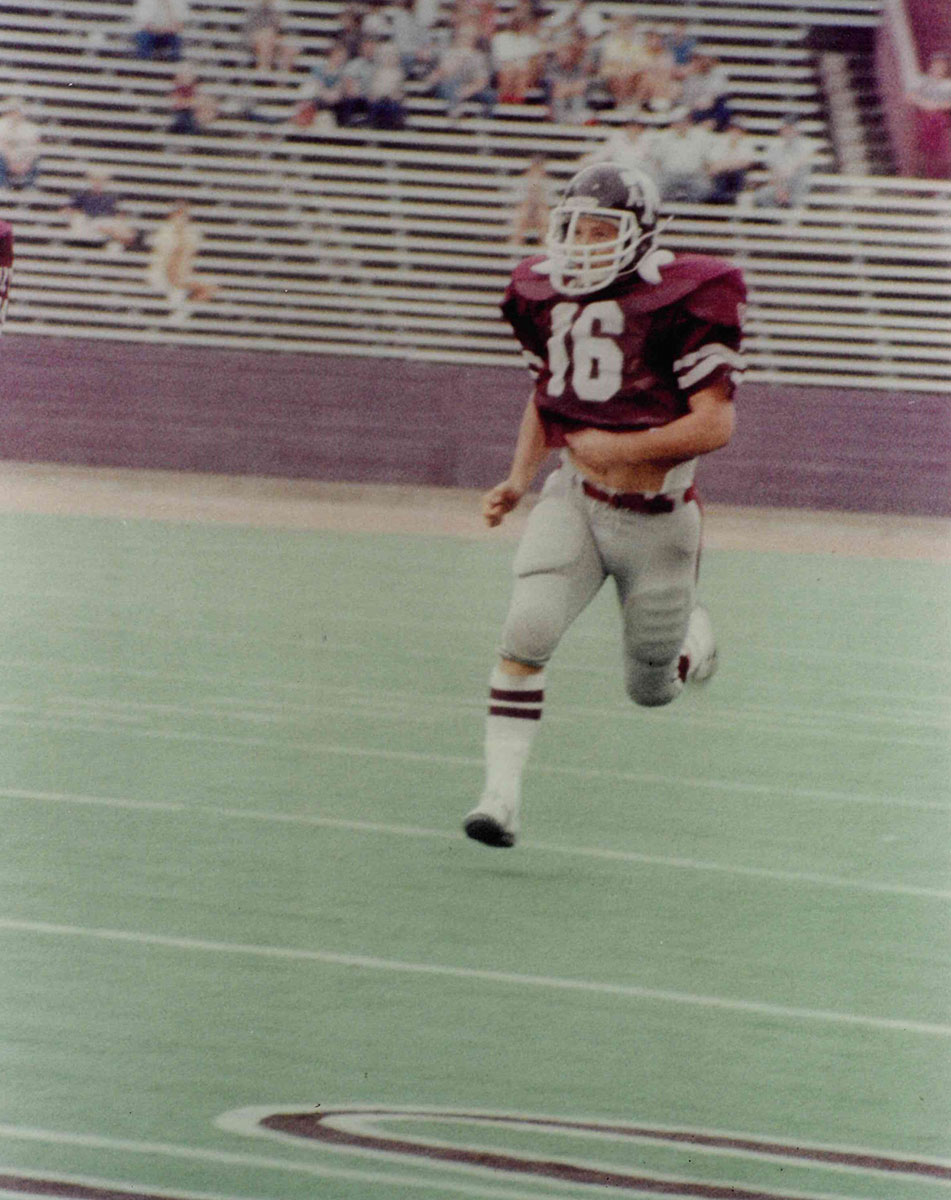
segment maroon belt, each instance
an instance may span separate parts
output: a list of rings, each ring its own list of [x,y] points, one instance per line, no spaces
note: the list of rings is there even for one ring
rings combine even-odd
[[[649,515],[655,515],[673,512],[679,502],[677,497],[661,494],[650,496],[639,493],[610,493],[602,490],[585,479],[581,482],[584,493],[594,499],[607,504],[612,507]],[[686,503],[697,499],[697,490],[692,484],[683,494],[682,502]]]

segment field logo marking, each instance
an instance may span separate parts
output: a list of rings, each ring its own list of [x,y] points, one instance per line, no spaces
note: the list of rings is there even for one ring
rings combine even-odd
[[[256,1106],[232,1111],[217,1119],[218,1128],[238,1134],[310,1142],[322,1149],[392,1161],[410,1161],[438,1169],[502,1175],[563,1186],[604,1187],[618,1194],[660,1195],[709,1200],[820,1200],[818,1193],[703,1177],[704,1155],[725,1156],[774,1168],[779,1182],[783,1170],[794,1168],[862,1176],[916,1179],[933,1183],[951,1183],[951,1162],[852,1148],[812,1144],[710,1130],[677,1128],[631,1122],[436,1107],[349,1104],[290,1108]],[[487,1137],[504,1131],[576,1138],[680,1151],[692,1177],[644,1167],[632,1170],[605,1163],[485,1144]],[[472,1127],[474,1140],[442,1140],[428,1132],[392,1128],[416,1123]]]

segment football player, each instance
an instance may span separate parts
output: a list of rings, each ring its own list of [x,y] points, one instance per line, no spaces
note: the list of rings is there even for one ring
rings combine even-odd
[[[515,556],[512,599],[491,681],[485,745],[486,777],[483,796],[463,822],[467,835],[489,846],[510,847],[518,835],[522,773],[542,714],[546,666],[563,634],[610,576],[615,580],[621,611],[627,693],[638,705],[663,706],[676,698],[687,680],[703,680],[715,669],[716,648],[708,613],[694,601],[702,521],[693,478],[698,457],[726,445],[734,429],[733,377],[741,368],[741,316],[745,295],[743,278],[730,264],[709,256],[673,254],[656,246],[659,196],[652,178],[637,167],[600,162],[577,172],[551,215],[544,255],[526,259],[514,271],[501,305],[535,376],[534,391],[524,411],[508,477],[483,496],[483,515],[492,528],[517,506],[552,447],[561,449],[561,465],[547,478]]]
[[[2,328],[6,315],[13,261],[13,234],[12,227],[5,221],[0,220],[0,328]]]

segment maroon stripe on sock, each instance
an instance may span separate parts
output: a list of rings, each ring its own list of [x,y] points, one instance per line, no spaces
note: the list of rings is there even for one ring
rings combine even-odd
[[[490,696],[492,700],[511,702],[541,703],[544,698],[544,690],[525,691],[513,690],[490,689]]]
[[[541,708],[533,709],[528,709],[516,708],[499,705],[491,705],[489,708],[489,715],[513,718],[535,720],[539,720],[543,714]]]

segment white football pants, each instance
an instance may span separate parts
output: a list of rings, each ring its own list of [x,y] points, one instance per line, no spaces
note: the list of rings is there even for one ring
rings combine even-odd
[[[567,462],[550,476],[530,517],[514,561],[515,585],[499,651],[503,657],[538,668],[549,661],[566,630],[597,593],[608,576],[615,580],[622,615],[626,690],[631,699],[644,706],[664,705],[676,698],[683,686],[680,658],[690,614],[694,607],[701,532],[701,510],[696,500],[684,501],[682,492],[673,494],[676,508],[670,513],[648,514],[620,509],[586,495],[582,489],[583,477]]]

